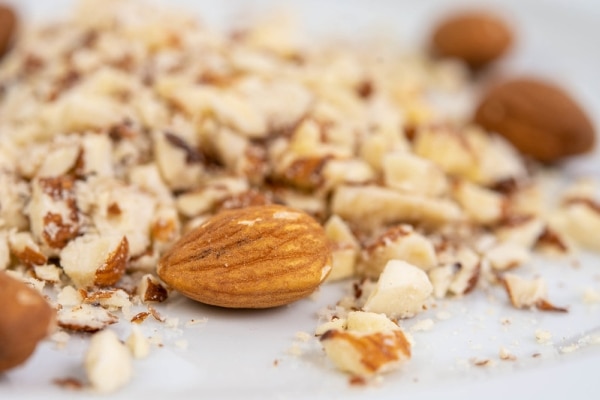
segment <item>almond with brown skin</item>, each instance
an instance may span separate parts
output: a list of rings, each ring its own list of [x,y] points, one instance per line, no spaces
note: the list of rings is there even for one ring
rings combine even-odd
[[[490,13],[473,11],[452,15],[441,21],[435,28],[432,35],[431,46],[434,53],[442,57],[456,58],[462,60],[472,69],[480,69],[502,57],[511,47],[513,40],[513,35],[509,27],[502,19]]]
[[[9,6],[4,4],[0,4],[0,59],[8,50],[15,33],[17,26],[17,17],[13,9]]]
[[[22,282],[10,276],[5,271],[0,271],[0,373],[6,371],[23,363],[31,356],[40,341],[48,335],[54,326],[55,312],[39,292]]]
[[[521,78],[508,81],[491,88],[483,97],[475,113],[474,121],[486,129],[503,135],[522,153],[543,162],[554,162],[567,157],[585,153],[593,149],[595,142],[594,128],[587,115],[571,96],[564,90],[550,83],[535,79]]]
[[[159,261],[157,271],[161,279],[174,289],[189,297],[202,303],[233,308],[267,308],[287,304],[310,295],[327,276],[331,268],[331,249],[323,228],[309,215],[296,209],[279,205],[264,205],[224,211],[215,215],[203,224],[184,235]]]

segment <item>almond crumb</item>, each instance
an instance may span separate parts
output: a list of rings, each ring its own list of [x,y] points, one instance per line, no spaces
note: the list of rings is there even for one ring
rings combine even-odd
[[[552,335],[550,331],[539,329],[535,331],[535,338],[537,343],[542,344],[551,344]]]
[[[501,347],[499,351],[499,357],[501,360],[508,361],[516,361],[517,357],[513,354],[506,348],[505,347]]]

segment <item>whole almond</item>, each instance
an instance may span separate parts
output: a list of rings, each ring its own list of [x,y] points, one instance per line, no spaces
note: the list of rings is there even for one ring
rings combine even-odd
[[[331,269],[331,250],[323,228],[311,217],[302,211],[279,205],[265,205],[224,211],[217,214],[198,227],[187,233],[166,252],[159,262],[157,270],[159,276],[169,286],[187,296],[202,303],[231,308],[267,308],[287,304],[310,295],[326,277]]]
[[[8,50],[11,42],[15,33],[17,25],[17,17],[13,9],[9,5],[0,4],[0,59]]]
[[[0,271],[0,373],[24,363],[32,354],[37,346],[38,342],[47,336],[53,326],[55,319],[55,312],[39,292],[22,282],[10,276],[5,272]]]
[[[431,46],[434,53],[442,57],[456,58],[463,61],[473,69],[480,69],[497,60],[507,52],[513,42],[513,36],[510,29],[506,23],[498,17],[489,13],[481,12],[464,12],[446,18],[435,27],[432,35]]]
[[[483,97],[475,113],[475,122],[490,131],[496,132],[504,136],[522,153],[543,162],[554,162],[569,156],[581,154],[593,149],[595,141],[595,134],[593,126],[586,114],[570,95],[562,89],[552,84],[535,79],[522,78],[508,81],[491,88]]]

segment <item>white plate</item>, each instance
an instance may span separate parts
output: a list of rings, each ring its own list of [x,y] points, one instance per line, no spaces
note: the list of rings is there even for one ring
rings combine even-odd
[[[347,283],[324,286],[317,296],[280,309],[260,311],[240,311],[212,308],[175,296],[158,308],[163,315],[179,319],[179,329],[171,329],[149,319],[141,325],[147,335],[161,335],[165,346],[153,349],[149,358],[135,362],[135,377],[129,386],[111,397],[128,399],[140,396],[179,398],[258,398],[262,399],[333,398],[443,398],[447,400],[471,398],[503,399],[508,396],[519,398],[598,398],[600,394],[600,345],[587,345],[583,337],[598,339],[600,326],[600,304],[583,304],[584,289],[600,290],[599,256],[583,255],[577,268],[571,261],[557,262],[537,260],[524,273],[541,273],[548,282],[551,300],[556,304],[569,306],[569,314],[518,311],[506,306],[505,294],[499,289],[474,294],[460,301],[440,301],[436,307],[403,324],[408,329],[421,319],[432,318],[436,323],[431,331],[414,333],[416,344],[413,359],[399,371],[385,376],[380,385],[364,387],[349,386],[347,376],[335,371],[324,357],[316,340],[301,342],[295,332],[313,332],[317,322],[316,312],[325,306],[334,304],[347,288]],[[542,74],[562,81],[586,107],[596,124],[600,126],[600,53],[597,49],[597,39],[600,35],[600,4],[594,1],[505,1],[469,2],[491,5],[513,18],[519,28],[519,46],[502,68],[507,71]],[[294,5],[307,29],[316,34],[362,35],[383,26],[406,42],[419,43],[436,17],[459,3],[442,0],[416,2],[386,0],[375,2],[354,0],[342,2],[310,0]],[[50,343],[43,343],[26,364],[0,377],[0,399],[94,397],[90,392],[72,392],[58,387],[52,380],[69,377],[85,380],[82,368],[82,355],[86,347],[85,336],[74,335],[66,348],[59,351]],[[221,3],[189,0],[169,2],[194,10],[206,20],[220,24],[248,10],[258,15],[277,2],[231,0]],[[66,10],[71,1],[42,2],[31,0],[17,2],[37,19]],[[600,152],[568,164],[564,175],[569,178],[586,173],[600,178]],[[552,332],[551,343],[536,343],[535,330]],[[498,354],[502,346],[518,358],[514,361],[501,361]],[[130,330],[129,323],[120,323],[112,327],[124,338]],[[491,360],[492,366],[476,367],[472,360]],[[560,349],[580,343],[576,352],[565,354]],[[205,322],[187,326],[188,321],[204,318]],[[292,355],[289,350],[295,347],[302,355]],[[181,340],[187,343],[187,349],[180,348]]]

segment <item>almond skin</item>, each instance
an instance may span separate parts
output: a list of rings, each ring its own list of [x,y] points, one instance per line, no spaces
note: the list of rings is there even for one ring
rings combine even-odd
[[[490,89],[483,97],[475,113],[474,121],[488,130],[503,135],[522,153],[542,162],[551,163],[568,157],[585,153],[593,149],[595,142],[594,128],[587,115],[569,94],[562,89],[550,83],[528,78],[519,78],[502,83]]]
[[[187,233],[167,251],[158,263],[157,272],[161,279],[172,288],[197,301],[207,304],[231,308],[270,308],[290,303],[310,295],[326,277],[331,269],[331,249],[323,228],[311,217],[302,211],[279,205],[264,205],[224,211],[217,214],[198,227]]]
[[[111,286],[117,283],[123,275],[126,269],[127,263],[129,256],[129,244],[126,236],[123,237],[116,249],[110,253],[105,262],[101,267],[96,270],[94,283],[97,285],[102,287]]]
[[[0,271],[0,373],[6,371],[23,363],[32,355],[39,341],[46,337],[53,327],[55,319],[55,312],[39,292],[22,282],[9,276],[6,272]]]
[[[17,17],[13,9],[7,5],[3,4],[0,4],[0,59],[7,52],[9,48],[17,27]]]
[[[507,24],[496,16],[489,13],[472,11],[474,12],[465,12],[447,17],[436,26],[432,34],[431,45],[432,50],[437,56],[461,59],[471,68],[477,70],[485,67],[502,57],[511,47],[513,40],[513,35]]]

